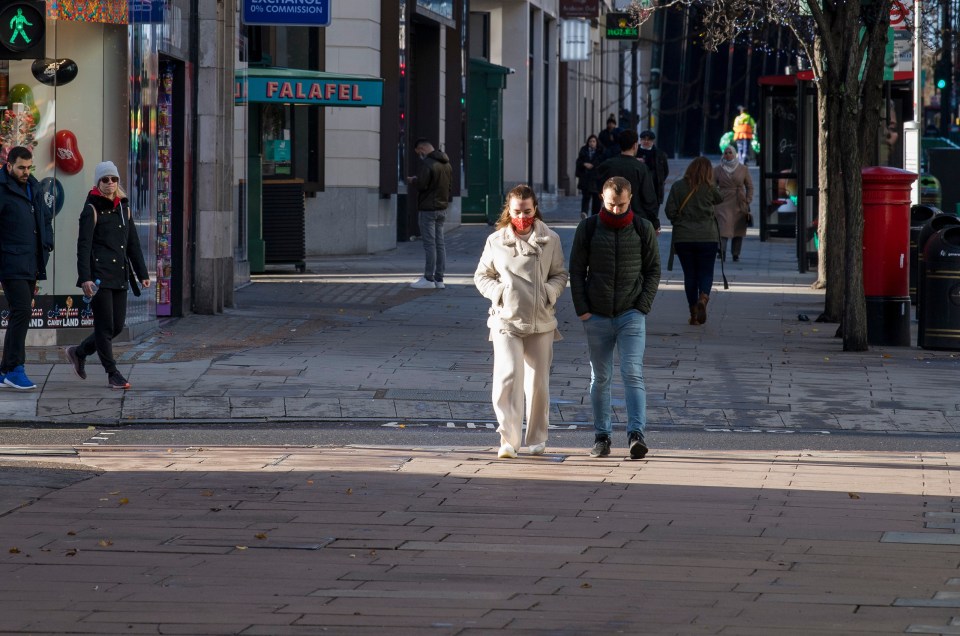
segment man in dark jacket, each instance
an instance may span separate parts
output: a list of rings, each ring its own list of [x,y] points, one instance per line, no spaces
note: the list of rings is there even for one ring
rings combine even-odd
[[[643,161],[653,179],[658,205],[662,204],[664,200],[664,184],[669,172],[669,168],[667,155],[655,145],[656,134],[651,130],[643,130],[639,136],[639,145],[637,153],[637,158]]]
[[[410,286],[419,289],[444,288],[443,278],[445,267],[445,248],[443,230],[445,214],[450,198],[452,179],[452,169],[446,154],[434,148],[430,141],[422,138],[416,141],[415,153],[422,160],[416,176],[407,177],[407,182],[417,190],[419,214],[418,218],[425,255],[425,263],[424,276]]]
[[[33,156],[28,148],[17,146],[9,150],[5,167],[0,170],[0,280],[9,309],[0,373],[0,384],[18,389],[32,389],[36,386],[27,376],[24,369],[26,336],[30,325],[33,299],[37,281],[46,279],[46,265],[53,247],[52,215],[45,212],[46,207],[41,204],[40,183],[32,176]]]
[[[660,229],[659,207],[653,178],[642,161],[637,159],[638,139],[636,132],[629,130],[625,130],[619,135],[618,140],[621,152],[618,156],[608,159],[601,163],[598,169],[598,176],[601,183],[605,183],[610,178],[616,176],[625,178],[630,184],[632,193],[631,207],[634,212],[640,214],[650,222],[658,233]]]
[[[617,140],[620,134],[623,130],[617,126],[616,117],[611,113],[606,122],[606,127],[597,134],[598,141],[602,149],[602,156],[605,159],[617,156],[620,152],[620,148]]]
[[[604,457],[610,454],[612,428],[611,391],[614,348],[618,353],[626,400],[628,444],[631,459],[642,459],[648,451],[644,435],[646,424],[646,396],[642,365],[645,346],[645,319],[652,307],[661,276],[658,243],[652,225],[645,219],[635,219],[630,206],[631,191],[629,182],[620,176],[605,181],[602,190],[603,207],[599,215],[582,220],[575,233],[569,263],[571,290],[575,310],[582,322],[587,337],[591,369],[590,395],[595,427],[595,441],[590,457]]]

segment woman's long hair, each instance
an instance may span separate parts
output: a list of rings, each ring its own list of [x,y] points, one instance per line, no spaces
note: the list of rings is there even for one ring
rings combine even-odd
[[[525,184],[520,184],[511,189],[507,194],[505,198],[505,203],[500,216],[495,225],[496,230],[501,229],[511,224],[510,218],[510,201],[514,198],[521,200],[528,199],[532,199],[535,212],[533,218],[543,220],[536,195],[532,188]]]
[[[713,167],[708,158],[700,156],[694,159],[688,166],[683,177],[688,183],[691,190],[696,190],[702,185],[713,183],[714,178]]]

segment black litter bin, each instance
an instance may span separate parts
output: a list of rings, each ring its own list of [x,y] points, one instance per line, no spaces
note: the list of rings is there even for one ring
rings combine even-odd
[[[919,260],[918,239],[921,228],[934,217],[943,214],[940,209],[931,205],[921,204],[911,206],[910,219],[909,292],[910,300],[912,305],[917,305],[917,289],[919,269]]]
[[[948,227],[939,231],[927,241],[924,251],[924,269],[920,283],[921,288],[922,310],[918,332],[918,345],[925,349],[960,350],[960,225]]]
[[[960,218],[947,214],[941,214],[934,217],[921,227],[918,235],[917,244],[918,256],[917,319],[920,320],[920,316],[923,310],[922,295],[922,286],[918,283],[922,278],[925,265],[924,260],[925,256],[924,251],[925,245],[932,236],[942,229],[953,226],[960,226]]]

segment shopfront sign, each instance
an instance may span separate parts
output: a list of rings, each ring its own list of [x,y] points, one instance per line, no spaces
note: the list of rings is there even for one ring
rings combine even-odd
[[[605,37],[609,40],[639,40],[639,27],[633,24],[633,20],[629,13],[608,13],[606,16],[606,22]]]
[[[244,24],[251,25],[286,26],[301,26],[324,27],[329,26],[331,22],[330,7],[330,0],[243,0],[243,8],[242,17]]]
[[[560,19],[574,19],[578,18],[587,19],[593,19],[598,17],[600,12],[600,4],[599,0],[560,0],[559,5]]]
[[[276,103],[358,107],[381,106],[383,101],[383,79],[370,77],[343,75],[315,71],[287,69],[250,69],[245,73],[238,73],[235,82],[235,103]]]
[[[148,23],[157,24],[165,22],[165,11],[168,0],[129,0],[128,7],[129,16],[128,17],[130,24],[146,24]]]

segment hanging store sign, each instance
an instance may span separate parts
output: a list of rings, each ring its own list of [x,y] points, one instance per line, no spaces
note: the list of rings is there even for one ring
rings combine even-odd
[[[578,18],[589,19],[599,18],[600,4],[599,0],[560,0],[559,5],[559,17],[562,19],[574,19]]]
[[[235,84],[235,103],[274,103],[356,107],[381,106],[383,102],[383,80],[379,78],[336,74],[316,71],[278,68],[249,69],[237,74]]]
[[[243,7],[242,18],[245,25],[328,27],[331,23],[330,6],[330,0],[243,0]]]
[[[562,20],[560,24],[561,41],[560,48],[560,57],[562,62],[583,61],[589,60],[591,47],[590,38],[590,24],[585,20]]]
[[[605,37],[610,40],[639,40],[639,27],[634,25],[631,17],[629,13],[606,13],[606,20]]]

